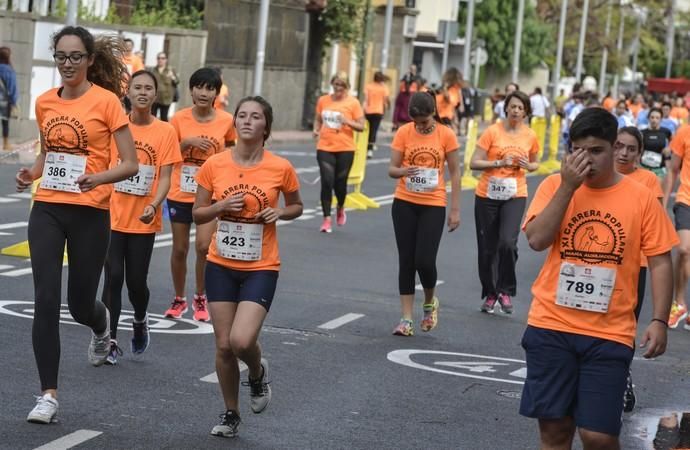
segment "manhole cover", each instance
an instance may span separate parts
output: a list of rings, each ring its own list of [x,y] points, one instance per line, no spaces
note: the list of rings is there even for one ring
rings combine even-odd
[[[516,399],[520,399],[521,397],[521,392],[518,391],[500,390],[496,392],[499,395],[508,398]]]

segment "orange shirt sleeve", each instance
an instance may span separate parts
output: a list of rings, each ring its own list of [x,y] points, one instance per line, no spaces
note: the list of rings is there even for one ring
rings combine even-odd
[[[560,184],[560,175],[556,174],[548,177],[540,184],[528,209],[522,227],[523,231],[525,231],[527,224],[530,222],[544,210],[553,197]]]
[[[399,152],[404,153],[405,147],[405,143],[406,139],[403,135],[405,129],[400,127],[396,132],[393,140],[391,144],[391,150]]]
[[[182,159],[179,141],[176,132],[171,126],[170,128],[167,128],[168,131],[165,138],[163,147],[163,151],[161,159],[161,166],[165,165],[174,164],[182,161]]]
[[[476,145],[484,150],[488,153],[489,150],[493,144],[495,138],[494,131],[493,127],[489,127],[482,133]]]
[[[213,194],[213,159],[216,159],[212,157],[204,162],[197,173],[195,177],[197,184],[205,189],[209,192]]]
[[[352,111],[353,120],[357,120],[363,117],[364,116],[364,112],[360,103],[356,98],[352,98],[353,102]]]
[[[235,119],[231,120],[230,126],[226,134],[225,135],[225,141],[227,142],[231,142],[236,141],[237,138],[236,131],[234,124],[234,120]]]
[[[106,124],[111,133],[129,124],[129,120],[125,114],[119,101],[115,95],[110,95],[106,97],[107,101],[104,104],[104,116]]]
[[[321,96],[317,101],[316,107],[315,111],[318,116],[321,116],[321,114],[323,110],[324,96]]]
[[[285,169],[283,179],[282,192],[287,193],[292,193],[298,191],[300,186],[296,172],[291,164],[288,162]]]
[[[650,196],[647,201],[646,211],[643,217],[641,243],[641,247],[642,253],[646,256],[656,256],[670,251],[673,247],[679,243],[678,236],[670,219],[657,198]]]
[[[449,128],[445,127],[448,131],[443,134],[443,139],[442,144],[444,148],[445,153],[450,153],[458,150],[460,146],[458,142],[457,138],[454,132]],[[441,126],[438,123],[437,126]]]
[[[673,152],[682,159],[683,159],[685,152],[685,142],[688,138],[687,139],[688,130],[690,130],[690,125],[681,128],[672,139],[669,146]]]
[[[530,133],[531,138],[531,142],[532,141],[529,153],[531,155],[537,155],[539,152],[539,143],[537,138],[534,133]]]

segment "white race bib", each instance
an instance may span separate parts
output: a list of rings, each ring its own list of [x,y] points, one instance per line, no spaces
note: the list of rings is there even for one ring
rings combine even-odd
[[[149,194],[153,184],[155,173],[155,167],[150,165],[139,164],[139,172],[135,175],[119,182],[115,183],[114,187],[115,191],[140,196],[145,196]]]
[[[335,129],[340,129],[342,126],[342,113],[337,111],[324,110],[322,113],[322,118],[323,122],[328,128]]]
[[[489,179],[488,192],[488,198],[495,200],[509,200],[513,198],[517,195],[517,178],[506,178],[492,177]]]
[[[642,164],[647,167],[654,168],[658,168],[662,166],[663,156],[662,154],[647,150],[642,153],[641,160]]]
[[[432,192],[438,187],[439,181],[439,170],[435,168],[420,168],[417,175],[413,176],[408,176],[405,181],[407,190],[411,192]]]
[[[47,152],[40,186],[45,189],[77,193],[82,192],[75,181],[85,173],[87,159],[86,156],[76,155],[65,153]]]
[[[224,258],[245,261],[257,261],[261,259],[262,253],[263,232],[264,224],[250,224],[219,220],[216,235],[216,246],[218,254]]]
[[[560,269],[556,305],[587,311],[602,313],[607,313],[616,280],[616,270],[609,268],[574,264],[567,262],[563,262]]]
[[[197,183],[194,177],[201,167],[193,165],[183,165],[181,169],[180,188],[182,192],[189,193],[197,193]]]

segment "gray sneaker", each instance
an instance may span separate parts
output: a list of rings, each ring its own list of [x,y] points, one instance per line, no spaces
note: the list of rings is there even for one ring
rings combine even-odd
[[[97,367],[105,363],[110,351],[110,317],[109,312],[106,308],[106,329],[102,335],[98,336],[92,331],[92,336],[88,350],[88,357],[89,361],[92,365]]]
[[[241,383],[245,386],[250,386],[250,405],[253,412],[257,414],[262,412],[269,405],[271,398],[271,388],[268,379],[268,364],[266,358],[261,358],[261,364],[263,371],[261,378],[257,380],[253,380],[248,377],[248,381]]]
[[[237,436],[238,430],[241,420],[239,416],[235,411],[231,410],[227,410],[225,413],[221,414],[220,413],[221,423],[213,427],[211,434],[215,436],[226,437],[233,437]]]
[[[58,402],[50,393],[37,397],[36,405],[32,410],[27,417],[28,422],[43,424],[48,424],[52,422],[56,422],[56,416],[58,408]]]

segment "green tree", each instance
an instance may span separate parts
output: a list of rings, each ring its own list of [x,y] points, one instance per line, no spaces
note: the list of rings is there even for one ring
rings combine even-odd
[[[485,41],[488,55],[487,70],[503,74],[509,72],[512,66],[515,33],[517,18],[518,0],[483,0],[476,4],[474,26],[474,39],[481,39]],[[520,69],[524,72],[528,72],[535,68],[553,52],[554,44],[554,25],[540,20],[531,1],[527,0],[525,4],[525,8],[520,56]],[[466,23],[466,8],[461,8],[459,16],[460,36],[464,36],[464,27]]]

